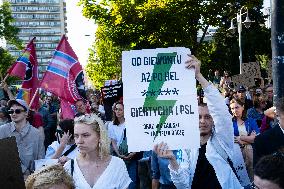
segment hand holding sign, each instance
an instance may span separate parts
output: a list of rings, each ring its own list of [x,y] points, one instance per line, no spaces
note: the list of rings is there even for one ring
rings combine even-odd
[[[200,76],[201,72],[200,74],[200,70],[201,62],[193,55],[189,55],[188,53],[189,59],[185,62],[186,68],[190,69],[193,68],[195,69],[195,75],[196,77]]]
[[[162,142],[154,146],[154,150],[156,154],[160,157],[168,159],[175,159],[175,157],[172,150],[169,150],[167,143]]]
[[[188,55],[189,57],[189,59],[185,62],[186,68],[190,69],[193,68],[195,69],[195,77],[199,82],[203,88],[206,88],[209,84],[209,83],[203,76],[200,71],[201,63],[194,55]]]
[[[176,171],[179,169],[179,165],[174,154],[172,150],[169,150],[169,148],[167,144],[167,143],[162,142],[154,146],[154,150],[157,155],[158,156],[162,158],[165,158],[169,160],[169,163],[172,169]]]
[[[197,67],[196,71],[185,69],[184,65],[185,61],[189,59],[190,50],[182,47],[169,48],[147,49],[140,50],[124,51],[122,54],[122,65],[123,83],[125,87],[123,93],[124,97],[125,119],[126,125],[131,125],[126,132],[129,152],[150,151],[152,146],[163,141],[167,142],[169,149],[175,149],[194,148],[199,147],[200,143],[199,138],[198,119],[197,110],[198,106],[196,96],[196,86],[195,75],[200,75],[200,62],[194,56],[190,56],[189,67]],[[129,90],[129,88],[136,88],[139,90]],[[187,127],[190,121],[191,127]],[[190,138],[192,140],[184,140]],[[180,142],[182,139],[183,143]]]

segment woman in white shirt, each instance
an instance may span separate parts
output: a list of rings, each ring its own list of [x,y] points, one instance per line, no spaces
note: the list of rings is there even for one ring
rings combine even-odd
[[[244,107],[245,107],[245,103],[239,99],[232,99],[230,102],[230,107],[233,114],[233,119],[232,119],[234,131],[235,141],[235,143],[237,143],[240,145],[241,149],[244,159],[249,176],[252,181],[253,178],[253,150],[252,145],[256,136],[260,132],[257,123],[254,119],[246,117],[246,113]]]
[[[45,159],[58,159],[59,163],[63,165],[70,159],[74,159],[79,153],[79,151],[77,147],[76,146],[74,139],[74,123],[73,119],[67,119],[59,122],[56,132],[57,141],[55,141],[50,145],[48,147],[46,151]]]
[[[124,114],[124,106],[122,102],[117,102],[114,104],[113,115],[113,122],[109,123],[108,127],[108,131],[110,139],[111,139],[111,145],[113,150],[113,154],[123,159],[126,164],[127,169],[130,177],[132,181],[130,185],[129,184],[129,189],[136,189],[138,184],[138,160],[142,158],[143,154],[143,152],[134,152],[128,153],[127,141],[126,130]]]
[[[103,123],[101,119],[95,114],[89,115],[83,115],[79,117],[75,118],[74,134],[75,142],[80,151],[80,155],[73,160],[68,161],[64,166],[67,171],[72,175],[75,182],[76,189],[127,189],[131,181],[127,172],[126,167],[122,159],[109,155],[110,140],[107,135],[107,132]]]

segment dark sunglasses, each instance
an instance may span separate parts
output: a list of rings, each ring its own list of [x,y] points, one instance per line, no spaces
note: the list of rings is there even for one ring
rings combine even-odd
[[[63,135],[64,133],[64,131],[59,129],[56,129],[56,133],[60,134],[58,135]]]
[[[14,114],[12,113],[20,114],[21,112],[25,112],[25,110],[19,109],[14,109],[16,110],[11,109],[9,111],[8,109],[8,114]]]

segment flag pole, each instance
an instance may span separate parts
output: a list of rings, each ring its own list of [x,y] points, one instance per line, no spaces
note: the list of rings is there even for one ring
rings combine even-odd
[[[29,104],[29,108],[31,108],[31,106],[38,92],[39,88],[37,88]]]
[[[9,75],[8,73],[3,80],[2,74],[1,76],[2,82],[5,82]]]
[[[0,76],[1,82],[5,82],[9,75],[9,74],[6,75],[4,79],[3,80],[3,76],[1,72],[0,71]]]

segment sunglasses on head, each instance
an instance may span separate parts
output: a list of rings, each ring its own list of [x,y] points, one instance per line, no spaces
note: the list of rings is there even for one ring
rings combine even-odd
[[[19,109],[14,109],[16,110],[11,109],[9,111],[8,109],[8,114],[14,114],[12,113],[20,114],[21,112],[25,112],[25,110]]]

